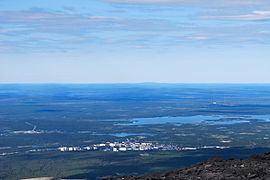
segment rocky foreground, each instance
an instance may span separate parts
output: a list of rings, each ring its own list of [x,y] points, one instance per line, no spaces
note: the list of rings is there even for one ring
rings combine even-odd
[[[50,177],[39,177],[41,178],[36,178],[22,179],[20,180],[69,180],[67,179],[56,178]],[[87,180],[85,179],[71,179],[74,180]]]
[[[138,177],[132,177],[128,176],[124,177],[108,178],[102,180],[180,180],[195,180],[199,179],[204,180],[220,180],[224,179],[235,180],[241,179],[266,180],[270,180],[270,152],[260,155],[252,155],[247,159],[239,159],[241,160],[232,159],[226,160],[222,158],[218,157],[212,157],[207,161],[199,163],[188,168],[171,171],[164,173],[152,173],[148,174]]]

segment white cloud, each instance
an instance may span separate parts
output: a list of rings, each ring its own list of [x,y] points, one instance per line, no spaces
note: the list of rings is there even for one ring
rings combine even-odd
[[[192,37],[188,37],[188,39],[201,40],[205,40],[209,39],[209,37],[203,36],[190,36]]]
[[[76,32],[80,32],[99,31],[111,31],[112,29],[116,30],[133,31],[165,31],[175,30],[179,28],[183,27],[183,25],[179,23],[171,23],[171,21],[162,19],[132,18],[125,18],[101,16],[87,16],[79,14],[74,14],[54,12],[44,11],[0,11],[0,24],[7,24],[20,25],[20,27],[27,27],[28,29],[32,29],[36,31],[59,33],[73,34]]]
[[[259,31],[259,34],[270,34],[270,30],[262,30],[264,31]]]
[[[125,19],[122,18],[112,17],[100,16],[93,16],[89,18],[90,20],[97,21],[120,21]]]
[[[270,15],[270,11],[253,11],[254,14],[266,15]]]
[[[188,6],[207,7],[224,7],[247,6],[251,6],[270,7],[270,1],[268,0],[221,0],[101,0],[103,1],[117,3],[136,4],[145,4],[164,5],[171,5]]]
[[[247,14],[234,15],[230,16],[229,15],[227,16],[221,16],[217,15],[213,16],[205,16],[201,18],[203,19],[213,19],[228,20],[232,20],[249,21],[255,21],[266,20],[270,20],[270,11],[252,11],[251,13]]]
[[[4,34],[10,32],[7,30],[0,30],[0,34]]]
[[[136,46],[133,48],[140,49],[144,49],[146,47],[142,46]]]
[[[270,11],[254,11],[250,14],[245,15],[233,16],[227,18],[231,18],[237,20],[244,20],[248,21],[261,20],[270,20]]]
[[[11,50],[11,47],[5,46],[0,45],[0,51],[6,51]]]

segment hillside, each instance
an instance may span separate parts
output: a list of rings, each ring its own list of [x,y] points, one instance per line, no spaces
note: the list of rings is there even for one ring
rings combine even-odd
[[[102,180],[176,180],[180,179],[187,180],[193,180],[200,179],[207,180],[214,179],[212,180],[219,179],[217,180],[226,179],[234,180],[243,179],[270,180],[270,152],[259,155],[252,155],[247,159],[232,159],[226,160],[219,157],[212,157],[207,161],[198,163],[188,168],[171,171],[163,173],[155,172],[157,173],[151,173],[138,177],[127,177],[129,176],[124,177],[108,178]]]

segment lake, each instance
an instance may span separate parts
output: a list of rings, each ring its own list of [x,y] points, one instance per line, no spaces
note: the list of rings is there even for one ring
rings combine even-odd
[[[138,118],[130,119],[131,123],[118,123],[115,125],[141,125],[158,124],[162,124],[171,123],[176,124],[197,123],[204,123],[212,125],[220,125],[231,124],[244,123],[248,123],[255,120],[258,121],[270,121],[270,115],[246,115],[236,116],[216,115],[209,116],[201,115],[197,115],[195,116],[188,116],[168,117],[163,117],[143,118]]]

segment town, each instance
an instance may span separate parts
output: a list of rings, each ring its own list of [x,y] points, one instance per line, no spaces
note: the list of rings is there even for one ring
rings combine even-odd
[[[111,151],[115,152],[134,151],[182,151],[192,150],[207,149],[222,149],[231,148],[228,146],[211,146],[191,147],[179,147],[178,145],[170,144],[161,144],[149,142],[145,142],[131,141],[128,138],[126,141],[118,142],[109,142],[98,144],[96,144],[84,147],[59,147],[58,150],[63,152],[68,151]]]

